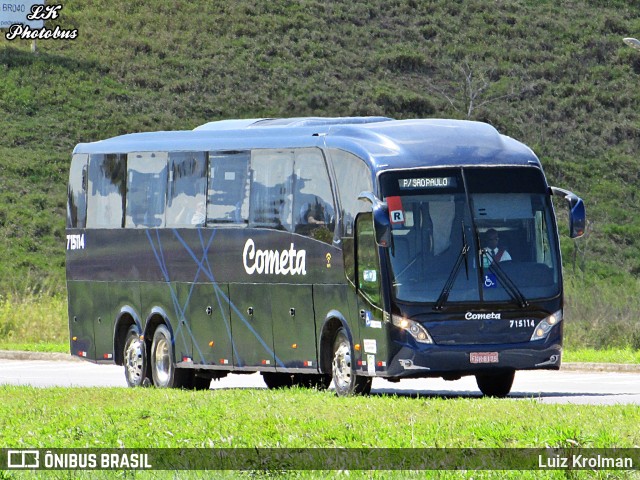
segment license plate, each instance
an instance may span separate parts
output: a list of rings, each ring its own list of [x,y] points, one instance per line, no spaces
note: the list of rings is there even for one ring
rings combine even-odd
[[[470,363],[475,364],[499,363],[499,357],[498,352],[470,352]]]

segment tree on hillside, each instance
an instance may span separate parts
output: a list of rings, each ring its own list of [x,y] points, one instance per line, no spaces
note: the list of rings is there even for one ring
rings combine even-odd
[[[532,86],[526,85],[518,87],[508,78],[504,89],[497,85],[505,83],[502,78],[493,79],[497,76],[492,69],[482,65],[471,64],[466,60],[457,65],[448,65],[447,72],[440,77],[445,79],[437,84],[430,80],[427,83],[427,88],[432,92],[444,98],[456,112],[462,113],[468,119],[473,118],[476,111],[491,103],[520,96],[530,90]]]

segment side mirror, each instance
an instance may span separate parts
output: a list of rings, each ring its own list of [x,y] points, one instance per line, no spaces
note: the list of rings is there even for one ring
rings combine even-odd
[[[567,190],[556,187],[550,187],[552,194],[555,195],[563,196],[569,205],[569,220],[570,238],[578,238],[584,235],[586,222],[586,210],[582,199],[571,192]]]
[[[390,247],[392,242],[391,223],[389,216],[387,204],[379,199],[371,192],[361,192],[358,198],[362,200],[366,200],[372,203],[372,213],[374,228],[376,242],[378,246],[386,248]]]

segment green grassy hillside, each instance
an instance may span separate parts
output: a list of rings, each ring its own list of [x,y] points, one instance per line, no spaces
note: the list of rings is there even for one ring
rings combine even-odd
[[[596,297],[601,288],[632,292],[635,299],[640,291],[640,148],[640,53],[623,44],[622,36],[640,36],[640,10],[628,1],[559,2],[534,0],[344,1],[303,0],[211,2],[207,1],[77,0],[65,2],[58,19],[47,22],[48,28],[78,29],[77,40],[38,40],[36,56],[27,40],[0,41],[0,290],[63,290],[65,186],[69,156],[75,144],[133,131],[192,128],[204,122],[223,118],[319,115],[386,115],[398,118],[427,117],[467,118],[490,122],[502,132],[529,144],[540,157],[551,182],[574,190],[586,200],[590,233],[576,244],[563,240],[565,265],[574,275],[577,292],[585,281]]]

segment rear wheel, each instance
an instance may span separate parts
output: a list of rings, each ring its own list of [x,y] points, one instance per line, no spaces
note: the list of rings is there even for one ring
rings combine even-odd
[[[136,328],[132,325],[128,331],[126,337],[123,352],[123,359],[125,375],[126,380],[129,387],[139,387],[145,385],[147,366],[146,350],[144,340],[142,340]]]
[[[165,325],[159,325],[155,330],[152,343],[150,360],[154,386],[161,388],[175,388],[190,387],[193,380],[193,372],[188,370],[176,368],[174,361],[173,346],[170,333],[168,329]]]
[[[476,375],[476,381],[479,388],[484,395],[494,397],[506,397],[509,393],[511,389],[515,375],[514,371],[500,373]]]
[[[332,366],[333,380],[337,396],[347,396],[357,394],[367,394],[371,391],[372,377],[357,376],[353,364],[353,348],[344,328],[340,328],[334,337]]]

